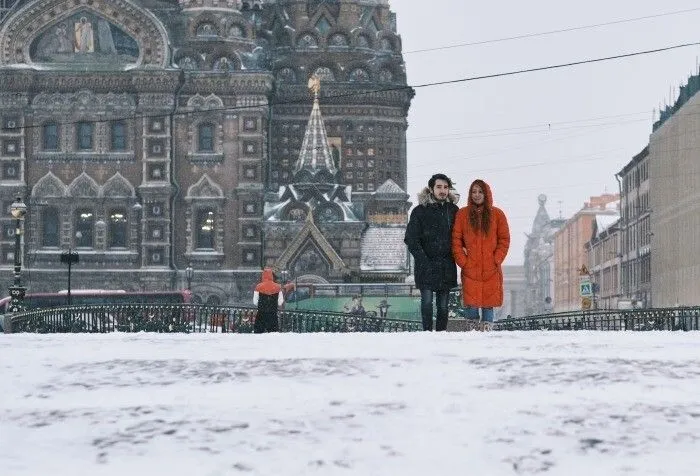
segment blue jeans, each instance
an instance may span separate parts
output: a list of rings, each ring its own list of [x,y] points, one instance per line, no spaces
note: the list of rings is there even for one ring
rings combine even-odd
[[[479,319],[479,309],[481,309],[481,319],[486,322],[493,322],[494,318],[494,312],[492,307],[480,308],[468,306],[466,307],[467,313],[467,317],[471,319]]]
[[[433,291],[429,289],[421,289],[421,313],[423,328],[424,331],[433,331],[433,293],[435,293],[437,313],[435,323],[435,331],[444,331],[447,329],[448,315],[448,310],[449,290],[443,290]]]

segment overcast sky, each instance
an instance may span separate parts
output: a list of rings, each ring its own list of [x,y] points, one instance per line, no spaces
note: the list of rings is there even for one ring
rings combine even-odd
[[[467,186],[475,177],[483,178],[492,185],[496,204],[506,212],[511,226],[512,244],[506,264],[522,264],[524,244],[538,206],[537,197],[541,192],[548,196],[547,208],[551,216],[571,217],[591,195],[619,191],[614,175],[648,143],[654,110],[668,103],[672,87],[675,101],[678,89],[697,68],[700,47],[692,46],[667,52],[527,74],[417,89],[409,114],[408,145],[408,192],[413,198],[432,173],[440,171],[454,178],[464,206]],[[478,2],[459,0],[433,0],[428,3],[410,0],[392,0],[391,7],[397,14],[398,30],[402,38],[409,84],[414,85],[578,61],[699,41],[700,5],[696,0],[673,0],[663,3],[646,0],[591,1],[578,3],[549,0]],[[419,50],[671,13],[691,9],[695,11],[550,35],[425,52]]]

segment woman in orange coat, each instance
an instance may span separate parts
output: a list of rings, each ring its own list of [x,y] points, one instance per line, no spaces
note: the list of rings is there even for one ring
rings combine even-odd
[[[510,235],[506,216],[502,210],[493,206],[493,199],[490,188],[483,180],[478,179],[471,184],[468,197],[468,205],[460,209],[457,213],[452,231],[452,252],[456,263],[461,269],[461,276],[463,303],[468,309],[468,318],[479,318],[479,308],[483,309],[481,316],[483,321],[493,322],[493,308],[503,306],[503,276],[501,266],[508,252],[510,241]]]

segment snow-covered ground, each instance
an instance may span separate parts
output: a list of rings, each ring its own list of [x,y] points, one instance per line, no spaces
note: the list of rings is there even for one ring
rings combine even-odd
[[[700,333],[531,333],[482,333],[199,335],[0,335],[0,475],[28,475],[310,475],[507,475],[530,474],[573,475],[700,475]]]

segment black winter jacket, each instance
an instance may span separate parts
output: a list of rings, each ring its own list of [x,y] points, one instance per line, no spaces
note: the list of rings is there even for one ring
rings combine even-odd
[[[457,286],[457,272],[451,249],[451,231],[458,208],[455,196],[451,193],[445,203],[438,203],[427,187],[418,195],[419,205],[412,210],[404,240],[410,252],[414,258],[414,273],[416,286],[420,289],[443,290],[450,289]]]

